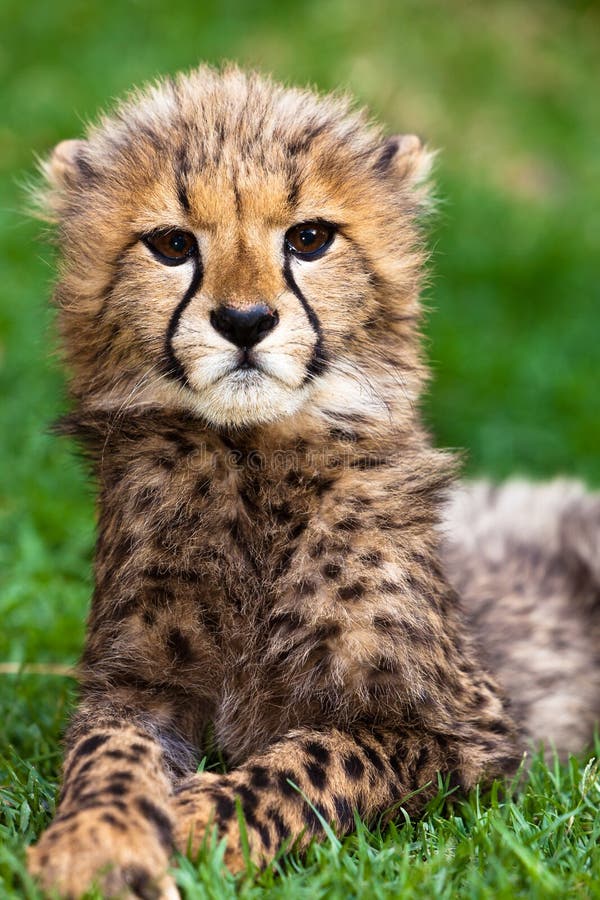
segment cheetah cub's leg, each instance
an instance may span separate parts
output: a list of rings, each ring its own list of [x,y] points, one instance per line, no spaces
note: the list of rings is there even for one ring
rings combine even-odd
[[[196,854],[206,838],[216,828],[218,836],[227,838],[225,862],[233,872],[245,867],[239,825],[239,810],[243,813],[251,859],[259,865],[269,862],[284,846],[304,847],[314,835],[323,835],[323,823],[332,824],[338,835],[354,831],[354,810],[367,821],[382,815],[401,802],[414,814],[425,804],[437,786],[436,772],[443,767],[444,760],[436,739],[411,732],[400,735],[390,730],[358,730],[351,734],[340,730],[318,731],[306,729],[292,733],[264,753],[251,758],[246,764],[226,775],[204,773],[186,778],[174,789],[175,841],[181,852]]]
[[[173,844],[173,819],[171,807],[171,784],[164,764],[162,748],[152,733],[153,727],[139,727],[129,716],[107,715],[87,704],[80,711],[75,721],[65,762],[63,782],[58,811],[52,823],[35,846],[29,849],[29,869],[47,891],[58,891],[61,896],[77,898],[96,882],[101,888],[104,896],[132,896],[157,900],[175,900],[180,896],[166,869]]]

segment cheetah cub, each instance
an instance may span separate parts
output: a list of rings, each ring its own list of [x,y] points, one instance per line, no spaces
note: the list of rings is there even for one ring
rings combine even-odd
[[[209,833],[226,839],[226,863],[235,871],[244,866],[239,813],[243,813],[251,858],[260,866],[288,846],[303,847],[330,822],[341,835],[353,829],[354,811],[367,820],[391,815],[399,803],[416,815],[435,790],[438,771],[466,791],[480,781],[515,771],[524,723],[513,721],[495,677],[482,661],[476,627],[495,618],[472,597],[467,624],[451,580],[466,577],[474,551],[449,545],[439,521],[456,470],[453,457],[432,447],[418,410],[425,373],[419,343],[419,293],[425,255],[420,227],[431,156],[415,136],[387,138],[344,100],[278,86],[257,75],[203,68],[136,93],[80,140],[61,142],[45,166],[44,213],[58,228],[62,260],[55,300],[73,407],[62,427],[86,447],[99,487],[95,588],[80,672],[81,698],[67,737],[63,784],[56,818],[29,855],[29,866],[45,887],[76,898],[96,880],[106,895],[178,896],[167,868],[173,849],[196,852]],[[213,740],[231,764],[228,774],[197,772],[210,724]],[[469,519],[458,497],[447,521]],[[484,601],[495,595],[489,574]]]

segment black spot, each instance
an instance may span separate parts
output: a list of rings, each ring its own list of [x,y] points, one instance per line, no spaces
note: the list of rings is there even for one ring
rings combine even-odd
[[[103,807],[116,805],[116,801],[114,802],[98,799],[91,799],[88,794],[78,798],[77,805],[78,810],[99,808]]]
[[[272,840],[270,831],[267,824],[256,821],[251,825],[259,834],[263,844],[266,851],[270,850],[272,844]]]
[[[510,733],[510,729],[507,724],[507,723],[501,720],[497,720],[493,722],[486,725],[486,729],[495,734],[505,735]]]
[[[279,841],[283,843],[285,841],[290,838],[291,832],[285,821],[278,810],[274,807],[269,807],[266,811],[266,816],[273,822]]]
[[[383,467],[389,464],[389,460],[385,458],[379,457],[372,455],[361,457],[350,462],[350,467],[360,470],[364,470]]]
[[[323,131],[327,130],[327,124],[321,123],[307,130],[303,130],[301,134],[295,137],[287,142],[287,152],[291,157],[307,151],[315,140]],[[282,134],[277,134],[276,139],[284,140],[285,136]]]
[[[338,598],[343,601],[353,601],[359,599],[365,594],[365,586],[359,582],[354,583],[343,587],[338,590]]]
[[[314,636],[320,643],[329,639],[338,637],[342,630],[341,625],[337,622],[331,622],[317,626],[314,632]]]
[[[327,811],[322,805],[314,804],[311,806],[305,803],[302,808],[302,818],[310,834],[318,834],[322,829],[322,825],[320,815],[324,821],[327,822],[329,817]]]
[[[354,825],[354,819],[353,810],[350,802],[347,797],[339,795],[334,795],[333,800],[336,820],[340,828],[344,830],[351,829]]]
[[[110,794],[117,796],[122,796],[128,792],[128,786],[120,780],[115,780],[110,782],[106,786],[105,791]]]
[[[104,752],[104,756],[113,759],[118,759],[120,760],[129,759],[129,756],[123,751],[119,749],[109,749]]]
[[[353,780],[358,780],[363,777],[365,769],[364,763],[358,755],[354,753],[350,753],[343,761],[344,768],[348,776]]]
[[[342,568],[339,564],[331,562],[327,562],[323,567],[322,572],[324,576],[330,579],[336,579],[341,574]]]
[[[94,734],[80,743],[73,751],[70,757],[70,764],[84,757],[89,755],[102,746],[109,740],[111,735],[107,734]]]
[[[215,609],[208,605],[198,601],[196,607],[196,612],[198,620],[201,624],[212,637],[216,639],[220,638],[221,632],[220,621],[218,613]]]
[[[372,505],[373,501],[370,497],[362,496],[357,495],[350,500],[352,507],[358,510],[366,508]]]
[[[140,900],[159,900],[161,893],[159,886],[154,881],[149,871],[141,866],[135,865],[124,867],[123,872],[124,880],[135,896],[140,898]]]
[[[293,540],[297,540],[300,536],[306,529],[307,525],[307,521],[300,521],[289,530],[289,539],[293,541]]]
[[[370,552],[359,555],[359,561],[366,565],[377,567],[382,563],[383,558],[382,554],[378,551],[370,551]]]
[[[219,822],[224,823],[232,818],[235,813],[235,806],[234,802],[230,797],[223,793],[219,793],[215,799],[216,803],[216,815]]]
[[[358,530],[361,526],[361,521],[358,517],[349,515],[339,520],[334,524],[334,528],[338,530],[349,531],[354,531]]]
[[[191,662],[193,658],[193,653],[190,640],[179,628],[175,627],[170,630],[166,639],[166,643],[167,651],[175,663],[184,664]]]
[[[250,787],[244,784],[240,784],[236,786],[236,792],[242,801],[242,804],[244,811],[249,810],[254,811],[258,803],[258,795]]]
[[[65,822],[73,818],[77,815],[77,810],[70,810],[72,811],[65,812],[59,811],[54,819],[54,824],[61,822]]]
[[[94,763],[94,759],[89,759],[81,765],[78,771],[76,778],[78,778],[86,773],[93,767]]]
[[[353,424],[365,424],[369,422],[368,417],[362,414],[349,411],[350,412],[342,412],[335,410],[324,410],[325,414],[330,418],[332,418],[344,424],[352,423]]]
[[[287,797],[296,799],[300,799],[300,795],[297,789],[290,784],[289,781],[300,787],[297,776],[292,772],[288,770],[284,770],[277,773],[277,783],[280,791]]]
[[[378,615],[373,618],[373,626],[378,630],[387,633],[396,628],[397,629],[399,624],[398,620],[392,616],[384,615]]]
[[[153,458],[156,465],[167,471],[171,471],[175,467],[176,459],[172,456],[170,456],[165,453],[159,453]]]
[[[148,753],[150,747],[146,744],[144,744],[137,742],[131,744],[129,749],[135,754],[139,756],[142,756]]]
[[[72,771],[74,764],[69,763],[64,775],[63,791],[69,788],[73,785],[79,785],[81,778],[83,783],[86,780],[81,777],[90,770],[95,764],[96,760],[92,758],[83,763],[74,776],[72,776]]]
[[[306,752],[314,758],[318,762],[325,765],[330,761],[330,751],[320,742],[312,740],[306,743],[305,748]]]
[[[324,768],[320,763],[313,761],[305,764],[304,767],[306,773],[312,785],[319,790],[323,790],[327,782],[327,776]]]
[[[271,782],[271,777],[266,767],[259,765],[255,765],[250,768],[250,777],[252,786],[258,789],[263,789],[268,787]]]
[[[249,490],[241,489],[239,491],[239,496],[247,510],[248,514],[251,516],[256,514],[258,507],[255,496],[248,491]]]
[[[236,786],[236,792],[240,799],[243,813],[245,820],[250,826],[257,827],[257,821],[255,813],[258,802],[257,794],[249,787],[243,784]]]
[[[118,770],[110,773],[111,780],[120,780],[124,782],[131,782],[134,776],[132,772],[128,770]]]
[[[272,514],[276,520],[282,523],[286,523],[290,521],[293,517],[293,512],[288,503],[284,503],[280,505],[272,507]]]
[[[136,805],[143,816],[154,825],[160,842],[165,848],[171,849],[174,842],[172,822],[167,814],[151,801],[144,797],[138,797],[136,800]]]
[[[369,761],[378,772],[385,772],[385,764],[381,757],[375,749],[368,744],[357,739],[356,741]]]
[[[359,440],[359,436],[355,431],[338,427],[330,428],[329,434],[331,439],[347,443],[355,443]]]
[[[379,588],[382,592],[393,593],[397,593],[401,591],[401,586],[397,583],[390,580],[384,580],[380,583]]]
[[[317,496],[321,496],[331,488],[335,482],[335,478],[319,477],[314,480],[314,483]]]
[[[127,830],[127,825],[119,819],[109,812],[106,812],[101,815],[101,819],[105,822],[118,830],[123,832]]]
[[[142,573],[144,579],[152,581],[163,581],[171,578],[171,573],[158,567],[149,567],[144,569]]]
[[[139,608],[141,600],[140,595],[132,597],[121,597],[115,605],[112,614],[112,620],[115,622],[120,622],[133,615]],[[107,579],[112,582],[114,575],[112,566]]]

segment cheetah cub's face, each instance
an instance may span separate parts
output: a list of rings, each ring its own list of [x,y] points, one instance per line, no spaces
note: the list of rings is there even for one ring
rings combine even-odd
[[[64,271],[57,292],[60,325],[76,395],[97,405],[120,407],[152,404],[186,409],[218,426],[253,426],[292,415],[306,405],[359,412],[385,406],[385,384],[398,391],[396,324],[415,316],[421,259],[415,213],[421,201],[429,158],[415,137],[385,139],[343,100],[283,88],[235,69],[220,73],[203,68],[135,95],[88,133],[87,140],[60,143],[45,168],[49,185],[43,201],[58,224]]]

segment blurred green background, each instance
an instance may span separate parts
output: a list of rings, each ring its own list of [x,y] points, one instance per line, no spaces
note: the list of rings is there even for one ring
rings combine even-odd
[[[45,429],[62,407],[62,377],[54,356],[47,302],[53,280],[53,250],[42,238],[42,227],[27,217],[23,184],[34,170],[35,155],[45,155],[59,139],[81,134],[83,123],[134,84],[203,61],[234,60],[269,71],[284,80],[350,90],[394,131],[415,131],[440,150],[437,174],[440,208],[431,232],[432,274],[428,293],[427,342],[435,376],[426,410],[440,444],[468,449],[468,471],[501,477],[515,472],[544,477],[566,472],[600,484],[600,403],[598,397],[600,198],[600,7],[592,2],[392,2],[388,0],[308,0],[293,2],[110,0],[95,4],[83,0],[3,0],[0,9],[0,224],[1,531],[0,661],[73,661],[79,650],[88,595],[93,523],[92,492],[68,443],[48,436]],[[10,715],[25,716],[14,699],[15,682],[0,677],[0,691]]]

